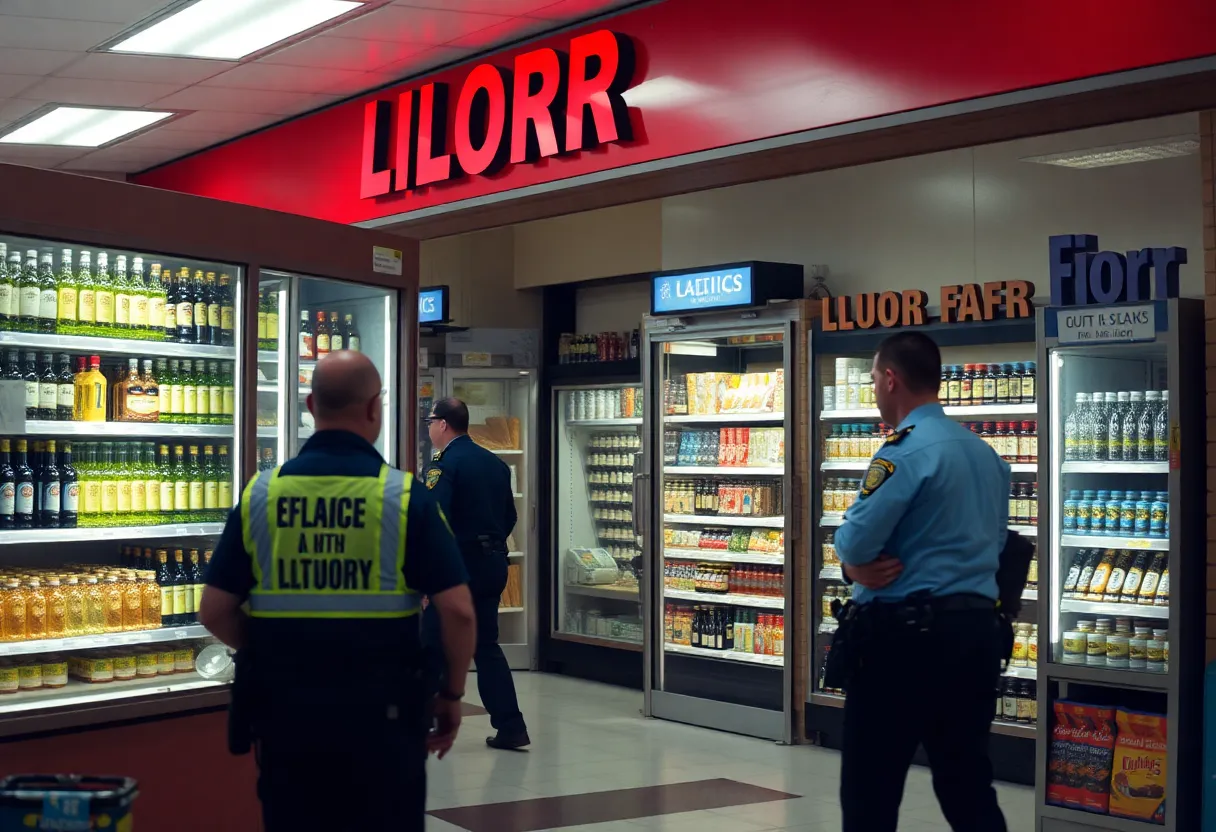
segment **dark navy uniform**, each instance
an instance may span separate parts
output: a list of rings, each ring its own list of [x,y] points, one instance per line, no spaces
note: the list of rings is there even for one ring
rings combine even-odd
[[[523,733],[525,729],[509,667],[499,644],[498,613],[499,602],[507,581],[508,551],[506,542],[517,521],[509,468],[497,455],[479,446],[465,434],[452,440],[435,458],[427,472],[427,484],[449,520],[467,570],[477,618],[477,643],[475,656],[478,690],[483,705],[490,713],[492,727],[507,735]],[[424,615],[424,631],[428,645],[438,651],[438,616],[429,609]]]
[[[424,813],[428,691],[423,678],[424,661],[418,615],[422,594],[438,594],[468,581],[452,535],[435,500],[420,482],[388,467],[373,446],[349,431],[321,431],[312,436],[295,459],[252,480],[227,523],[205,579],[207,584],[249,600],[250,615],[247,643],[240,652],[233,702],[234,731],[247,730],[255,742],[260,772],[258,787],[268,830],[393,828],[421,832]],[[380,795],[369,802],[359,794]],[[341,782],[354,786],[344,795]],[[317,797],[302,799],[314,787]]]
[[[859,659],[847,689],[841,790],[845,832],[895,832],[906,772],[919,745],[923,744],[933,771],[934,784],[944,815],[956,831],[1001,832],[1006,829],[993,789],[988,743],[1001,667],[1001,639],[995,605],[999,559],[1007,534],[1010,467],[980,438],[945,415],[939,403],[915,408],[872,460],[859,495],[835,536],[836,550],[843,564],[861,566],[884,554],[899,559],[905,568],[897,579],[879,591],[856,586],[853,600],[862,605]],[[898,717],[891,715],[897,700]]]

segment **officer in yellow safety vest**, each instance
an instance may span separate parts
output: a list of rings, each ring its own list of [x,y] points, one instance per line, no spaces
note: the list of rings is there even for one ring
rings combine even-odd
[[[460,704],[475,643],[475,618],[464,565],[443,513],[424,485],[386,464],[373,445],[381,433],[382,380],[366,355],[342,350],[318,361],[307,403],[317,429],[296,458],[251,480],[228,520],[208,572],[200,609],[201,623],[238,653],[228,738],[234,754],[256,749],[265,832],[386,829],[423,832],[425,805],[425,764],[428,750],[443,756],[451,746],[460,723]],[[423,594],[440,617],[449,674],[446,687],[432,698],[425,683],[419,621]]]

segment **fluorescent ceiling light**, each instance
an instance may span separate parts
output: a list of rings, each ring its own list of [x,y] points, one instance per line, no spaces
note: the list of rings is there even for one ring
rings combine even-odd
[[[197,0],[175,13],[159,19],[110,47],[108,51],[218,59],[237,60],[361,7],[366,0]]]
[[[97,147],[147,127],[175,114],[171,112],[88,108],[82,107],[57,106],[50,111],[0,137],[0,143],[63,146]]]
[[[1173,158],[1197,154],[1200,148],[1198,139],[1193,136],[1178,136],[1138,141],[1053,154],[1021,158],[1021,161],[1079,169],[1087,169]]]

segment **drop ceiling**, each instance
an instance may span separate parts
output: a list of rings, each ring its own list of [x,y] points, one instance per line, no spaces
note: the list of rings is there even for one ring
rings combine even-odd
[[[143,170],[249,132],[410,76],[636,2],[623,0],[374,0],[374,9],[243,62],[130,55],[89,51],[171,4],[174,0],[0,0],[0,132],[52,103],[190,111],[163,125],[101,149],[0,145],[0,161],[73,171],[123,174]]]

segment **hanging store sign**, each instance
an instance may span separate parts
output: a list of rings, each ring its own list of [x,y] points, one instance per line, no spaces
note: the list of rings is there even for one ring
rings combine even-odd
[[[443,323],[449,321],[449,287],[445,286],[422,288],[419,293],[418,322],[421,325]]]
[[[754,286],[751,266],[743,266],[738,268],[719,271],[657,276],[652,279],[652,313],[659,314],[688,311],[700,311],[751,306],[754,302]]]
[[[631,124],[623,93],[632,85],[635,69],[634,47],[629,38],[605,29],[570,39],[568,53],[547,47],[516,55],[512,71],[487,62],[476,66],[465,76],[457,91],[443,81],[401,91],[394,100],[374,99],[364,104],[360,198],[367,199],[469,176],[489,176],[511,166],[632,139]]]
[[[1145,304],[1095,308],[1056,309],[1057,340],[1060,345],[1075,344],[1123,343],[1155,340],[1156,334],[1155,306],[1151,303]]]
[[[1060,307],[1147,301],[1153,299],[1162,300],[1179,296],[1179,267],[1187,262],[1187,250],[1181,247],[1145,248],[1124,253],[1098,250],[1098,236],[1087,234],[1049,236],[1051,305]]]
[[[920,290],[905,290],[822,298],[821,303],[821,320],[823,330],[828,332],[925,325],[930,322],[927,309],[929,294]],[[989,283],[955,284],[942,286],[940,290],[941,322],[946,323],[961,323],[1009,319],[1028,318],[1033,315],[1034,285],[1026,281],[998,281]]]

